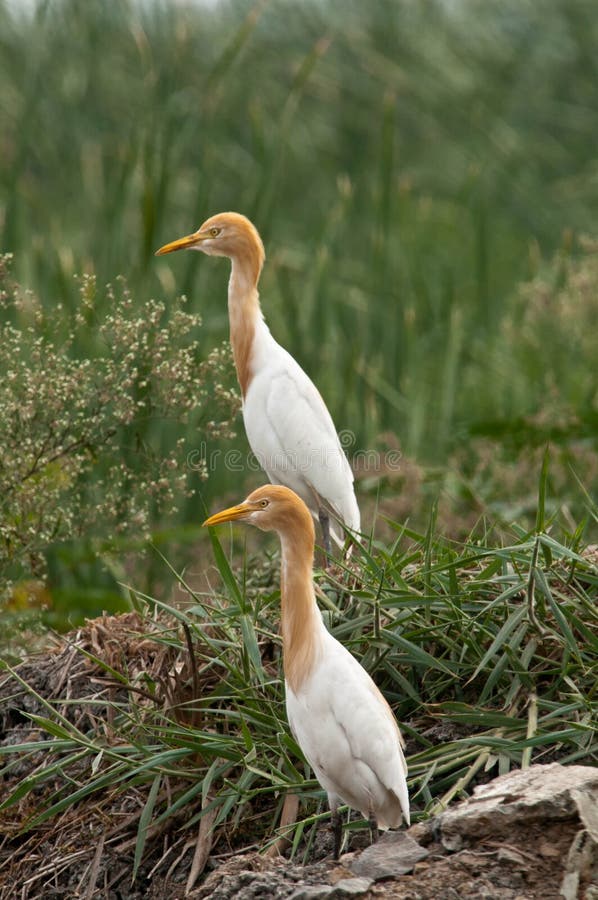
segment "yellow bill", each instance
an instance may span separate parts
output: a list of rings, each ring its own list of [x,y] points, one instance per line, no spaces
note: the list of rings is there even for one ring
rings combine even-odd
[[[204,236],[197,232],[180,238],[179,238],[163,246],[155,252],[155,256],[163,255],[193,246],[201,242],[208,235]]]
[[[242,518],[252,511],[248,505],[242,503],[214,514],[203,522],[203,526],[212,526]]]

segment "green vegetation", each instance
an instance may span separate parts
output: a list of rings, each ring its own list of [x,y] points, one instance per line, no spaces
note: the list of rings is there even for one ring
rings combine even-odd
[[[3,269],[0,362],[0,564],[3,634],[31,646],[29,605],[49,607],[46,623],[61,628],[121,603],[136,611],[140,664],[105,653],[91,636],[68,659],[84,657],[106,687],[101,697],[44,697],[20,668],[17,677],[38,737],[1,749],[9,791],[1,810],[20,828],[76,826],[80,801],[93,796],[102,815],[135,792],[135,811],[127,825],[138,871],[149,841],[205,819],[216,829],[225,823],[235,845],[274,838],[286,789],[314,795],[286,726],[278,661],[277,557],[227,556],[214,540],[220,587],[172,599],[173,571],[146,543],[149,536],[176,570],[204,570],[212,557],[198,524],[224,497],[235,500],[263,477],[223,458],[223,450],[247,451],[243,430],[231,421],[235,400],[230,364],[221,346],[227,335],[226,265],[191,253],[155,260],[153,250],[221,210],[235,208],[254,219],[269,255],[261,284],[264,310],[274,333],[316,380],[340,429],[353,434],[350,452],[379,450],[380,467],[357,467],[359,500],[371,541],[354,555],[350,572],[317,575],[331,628],[373,674],[406,727],[412,796],[420,814],[468,790],[483,773],[544,760],[595,762],[597,560],[587,548],[596,533],[598,470],[598,269],[595,125],[598,108],[598,21],[593,0],[460,0],[375,0],[185,3],[42,0],[31,8],[0,0],[0,249],[12,255],[12,276]],[[306,853],[318,814],[310,801],[289,833],[295,852]],[[23,758],[34,770],[21,778]]]
[[[78,310],[70,317],[59,303],[52,311],[11,281],[7,257],[0,257],[0,308],[4,320],[0,327],[0,529],[0,607],[4,608],[5,639],[45,605],[45,623],[63,626],[70,615],[75,621],[96,604],[107,611],[123,608],[124,596],[116,581],[119,556],[143,549],[158,514],[166,523],[177,512],[176,499],[193,495],[193,475],[207,477],[199,462],[191,471],[180,465],[185,443],[184,428],[200,425],[208,438],[228,434],[238,407],[238,395],[221,384],[231,374],[228,350],[200,348],[200,319],[186,310],[184,298],[168,305],[148,300],[142,314],[124,283],[106,290],[111,309],[100,319],[97,314],[98,292],[92,275],[81,279]],[[79,576],[87,566],[87,578],[68,585],[68,573],[78,552]],[[104,570],[94,562],[94,556],[104,559]],[[169,423],[161,435],[155,425]]]

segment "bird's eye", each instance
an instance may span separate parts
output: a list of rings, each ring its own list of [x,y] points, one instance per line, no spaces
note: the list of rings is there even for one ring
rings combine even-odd
[[[220,233],[221,229],[217,227],[212,227],[209,232],[212,237],[217,237]]]
[[[260,506],[261,508],[265,508],[269,505],[269,501],[266,499],[262,499],[260,502]]]

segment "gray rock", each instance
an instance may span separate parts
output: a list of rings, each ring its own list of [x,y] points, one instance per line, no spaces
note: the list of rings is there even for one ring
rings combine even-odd
[[[356,877],[352,878],[347,878],[339,880],[334,886],[334,890],[333,897],[342,900],[342,898],[357,897],[361,896],[368,891],[374,883],[372,879],[364,877]]]
[[[554,821],[576,817],[581,814],[578,793],[588,800],[590,807],[598,798],[598,770],[584,766],[563,766],[557,763],[547,765],[535,765],[523,770],[517,770],[501,776],[488,784],[475,788],[473,797],[442,814],[439,818],[441,842],[446,849],[452,851],[460,850],[468,840],[476,840],[490,834],[496,839],[507,837],[515,824],[525,821]],[[582,805],[588,809],[588,801]]]
[[[350,862],[350,868],[355,874],[369,878],[375,881],[382,879],[395,877],[411,872],[417,862],[423,859],[428,855],[428,851],[403,832],[387,832],[376,843],[372,845]]]
[[[565,873],[562,880],[560,893],[567,900],[578,900],[580,884],[584,883],[592,885],[598,890],[598,844],[591,835],[590,831],[585,829],[578,832],[572,843],[568,853]],[[584,895],[589,898],[589,892]]]
[[[595,791],[584,791],[577,789],[571,790],[571,795],[577,807],[581,821],[587,831],[596,844],[598,842],[598,798]]]
[[[289,900],[322,900],[322,898],[327,898],[327,900],[344,900],[353,897],[359,897],[366,893],[371,887],[373,883],[373,879],[362,877],[356,877],[354,878],[343,878],[333,884],[309,885],[305,885],[290,896]]]
[[[321,898],[332,898],[334,890],[334,886],[321,884],[322,885],[305,885],[297,890],[290,896],[289,900],[321,900]]]

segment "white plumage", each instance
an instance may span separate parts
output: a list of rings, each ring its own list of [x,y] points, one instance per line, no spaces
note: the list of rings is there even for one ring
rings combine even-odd
[[[228,301],[231,341],[237,373],[243,396],[243,416],[248,440],[254,454],[272,482],[289,487],[301,497],[314,517],[320,520],[326,546],[329,531],[337,544],[343,546],[343,524],[356,533],[360,528],[360,515],[354,492],[352,471],[340,443],[332,418],[317,388],[289,353],[274,340],[264,320],[259,303],[257,286],[265,256],[260,236],[250,220],[236,213],[222,213],[210,218],[193,234],[165,245],[157,253],[162,254],[185,248],[199,250],[207,254],[230,257],[232,265],[228,291]]]
[[[387,703],[368,674],[352,655],[326,630],[316,603],[313,582],[314,525],[309,512],[302,500],[286,487],[267,485],[253,492],[244,502],[209,518],[206,525],[242,519],[264,530],[276,530],[281,540],[281,623],[288,721],[294,736],[328,796],[332,812],[336,855],[340,848],[340,820],[336,811],[341,802],[359,810],[370,822],[372,829],[398,827],[403,820],[409,825],[409,804],[406,778],[407,772],[398,725]]]
[[[364,818],[374,818],[379,829],[398,827],[404,818],[409,824],[409,804],[406,780],[407,768],[402,750],[399,729],[386,702],[367,673],[357,661],[325,628],[321,620],[320,654],[315,667],[296,694],[287,684],[286,703],[290,727],[320,783],[327,793],[331,809],[335,810],[339,803],[345,803],[360,811]]]
[[[332,418],[318,390],[291,355],[276,342],[262,318],[257,324],[254,344],[255,374],[249,385],[243,406],[243,417],[250,446],[272,482],[287,486],[300,496],[315,516],[321,517],[322,513],[331,512],[330,531],[337,543],[343,545],[343,532],[334,517],[338,518],[354,531],[360,529],[360,516],[353,488],[353,475],[338,438]]]

